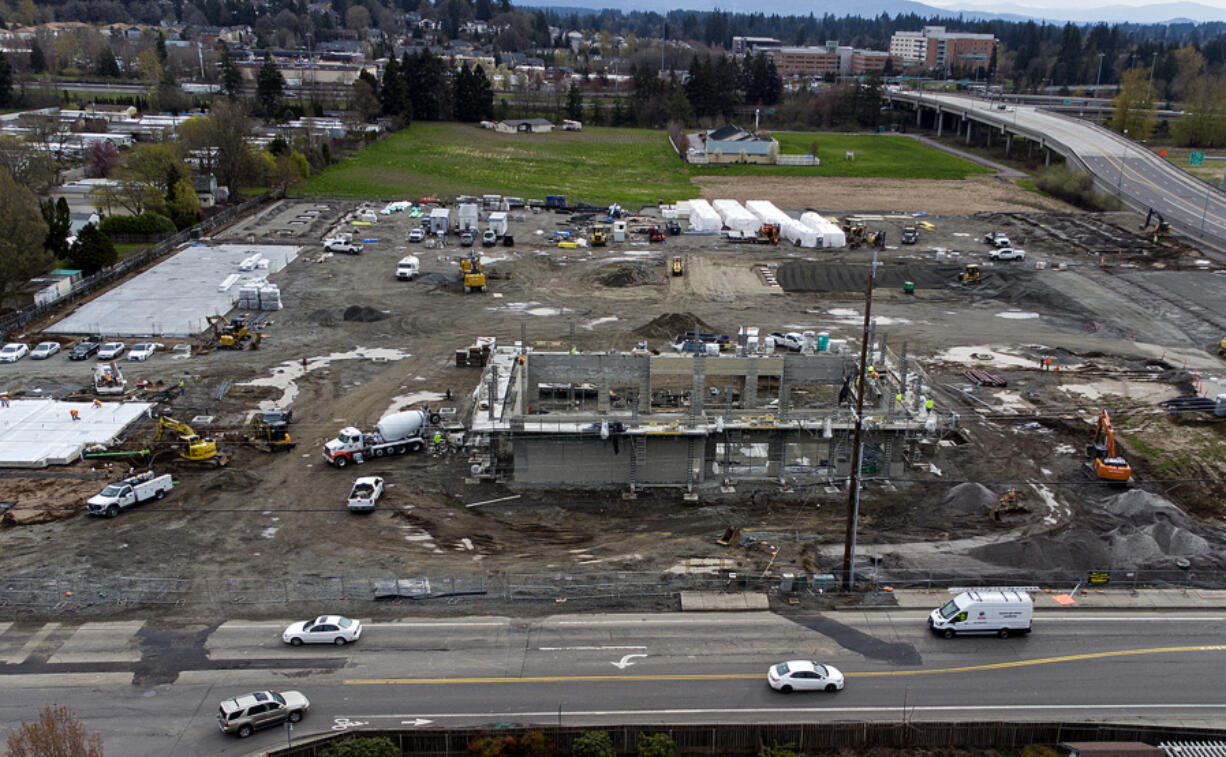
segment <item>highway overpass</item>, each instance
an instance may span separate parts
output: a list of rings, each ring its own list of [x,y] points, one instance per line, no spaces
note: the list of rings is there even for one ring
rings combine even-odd
[[[1144,214],[1150,207],[1161,213],[1177,232],[1226,247],[1226,192],[1175,167],[1136,142],[1100,126],[1025,104],[1006,104],[955,94],[923,92],[886,92],[891,108],[914,110],[917,126],[933,128],[940,137],[950,133],[971,141],[984,140],[990,145],[1003,140],[1007,150],[1012,150],[1015,137],[1025,138],[1028,150],[1042,150],[1049,164],[1051,153],[1062,155],[1071,166],[1092,174],[1098,191],[1118,195],[1124,204]]]

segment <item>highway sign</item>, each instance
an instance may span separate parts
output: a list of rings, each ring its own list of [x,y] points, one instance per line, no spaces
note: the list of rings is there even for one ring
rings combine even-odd
[[[1192,166],[1200,166],[1204,164],[1205,153],[1200,151],[1190,153],[1189,164]]]

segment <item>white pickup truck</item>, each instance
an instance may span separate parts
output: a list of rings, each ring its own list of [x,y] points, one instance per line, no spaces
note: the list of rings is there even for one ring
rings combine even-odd
[[[354,243],[345,235],[324,240],[324,250],[330,252],[357,255],[361,253],[363,249],[363,245]]]
[[[1011,260],[1025,260],[1025,251],[1009,247],[995,249],[989,253],[989,258],[992,260],[1006,261]]]
[[[348,497],[347,504],[349,510],[355,512],[368,512],[373,511],[384,490],[384,482],[382,477],[361,477],[356,480]]]
[[[104,490],[87,501],[88,511],[92,515],[116,517],[121,510],[151,499],[162,499],[173,487],[172,475],[166,474],[157,477],[153,471],[147,471],[109,484]]]

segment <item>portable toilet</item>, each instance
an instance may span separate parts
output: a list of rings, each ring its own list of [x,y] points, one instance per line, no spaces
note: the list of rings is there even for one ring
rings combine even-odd
[[[830,337],[829,332],[822,331],[817,333],[817,351],[821,352],[828,351],[830,344]]]
[[[614,222],[613,227],[613,242],[626,242],[626,221],[619,220]]]

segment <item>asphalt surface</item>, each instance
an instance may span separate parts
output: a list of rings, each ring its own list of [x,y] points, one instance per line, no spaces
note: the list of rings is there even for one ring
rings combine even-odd
[[[1008,110],[999,110],[998,103],[958,95],[923,93],[922,100],[929,104],[939,101],[946,112],[972,113],[975,119],[1011,129],[1038,133],[1068,148],[1099,179],[1100,185],[1125,196],[1133,207],[1145,213],[1148,208],[1155,209],[1180,232],[1199,236],[1221,244],[1226,242],[1226,194],[1172,165],[1143,146],[1096,124],[1041,110],[1031,105],[1007,105]],[[913,93],[893,93],[893,99],[914,101],[917,96]]]
[[[240,755],[312,733],[368,727],[458,726],[503,723],[615,724],[892,720],[903,713],[923,721],[962,718],[1043,719],[1219,724],[1226,713],[1225,611],[1053,611],[1036,613],[1035,632],[1028,637],[938,639],[927,632],[924,611],[913,609],[829,614],[576,615],[524,620],[491,617],[373,623],[355,645],[291,648],[280,643],[279,633],[288,622],[230,621],[215,627],[156,628],[144,622],[0,625],[1,736],[51,702],[67,705],[104,739],[107,753],[141,756],[197,753]],[[264,688],[302,690],[313,706],[293,735],[280,726],[242,741],[219,733],[213,716],[221,698]],[[813,658],[845,670],[849,682],[842,693],[778,694],[764,683],[767,665],[791,658]]]

